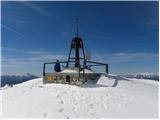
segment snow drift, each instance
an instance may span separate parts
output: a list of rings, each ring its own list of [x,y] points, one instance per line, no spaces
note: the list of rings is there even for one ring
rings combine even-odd
[[[40,78],[18,84],[11,87],[6,86],[2,88],[0,92],[3,96],[2,117],[5,118],[158,118],[158,81],[150,81],[142,80],[140,81],[136,79],[131,79],[120,77],[114,75],[110,75],[107,77],[103,76],[102,75],[98,81],[88,81],[82,88],[77,86],[57,84],[48,84],[42,85],[42,78]]]

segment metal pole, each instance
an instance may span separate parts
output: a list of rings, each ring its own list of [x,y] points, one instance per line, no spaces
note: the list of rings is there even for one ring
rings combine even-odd
[[[85,57],[84,46],[83,41],[81,41],[82,43],[82,48],[84,60],[84,68],[88,67],[86,65],[86,57],[85,59],[86,55]]]
[[[85,67],[87,67],[85,66],[85,63],[83,63],[83,82],[85,82]],[[84,61],[85,62],[85,61]]]
[[[108,66],[108,64],[104,65],[106,66],[106,73],[109,73]]]
[[[43,65],[43,76],[45,76],[45,62]]]
[[[72,46],[71,46],[69,54],[68,61],[66,67],[70,66],[69,65],[71,52]],[[71,45],[72,45],[72,44],[71,43]]]
[[[75,67],[80,67],[80,63],[79,54],[79,43],[76,47],[75,52]]]
[[[79,69],[78,73],[79,71],[78,75],[79,73],[78,82],[80,79],[80,66],[78,67]]]

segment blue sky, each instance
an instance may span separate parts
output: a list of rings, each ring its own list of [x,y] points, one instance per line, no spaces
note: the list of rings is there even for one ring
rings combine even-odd
[[[129,2],[113,2],[104,1],[98,2],[60,2],[53,1],[47,2],[5,2],[2,2],[1,11],[2,48],[2,74],[20,74],[31,73],[41,75],[43,62],[54,61],[57,59],[63,60],[68,57],[70,42],[74,35],[73,31],[74,19],[78,17],[79,19],[80,35],[84,42],[86,52],[92,52],[92,60],[108,63],[110,72],[113,73],[123,74],[145,72],[158,72],[158,18],[158,2],[135,2],[137,1]]]

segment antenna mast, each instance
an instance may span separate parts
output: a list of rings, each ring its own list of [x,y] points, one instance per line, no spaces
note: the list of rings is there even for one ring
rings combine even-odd
[[[77,38],[79,36],[78,31],[79,33],[78,28],[78,24],[79,20],[80,19],[76,18],[76,29],[77,27],[76,32]]]

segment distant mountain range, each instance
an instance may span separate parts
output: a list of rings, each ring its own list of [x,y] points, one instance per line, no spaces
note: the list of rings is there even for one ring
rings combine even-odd
[[[8,85],[12,86],[12,85],[21,83],[35,78],[40,78],[38,76],[30,74],[31,73],[26,73],[28,74],[20,76],[14,75],[2,75],[1,78],[1,87],[6,86],[4,85]]]
[[[127,75],[122,75],[122,76],[130,78],[144,79],[149,79],[159,81],[159,74],[155,73],[137,73],[139,74]]]
[[[4,85],[9,85],[11,86],[15,84],[17,84],[30,80],[37,78],[38,78],[40,77],[35,75],[28,73],[25,75],[20,76],[14,75],[2,75],[1,78],[1,87],[6,86]],[[133,78],[144,79],[149,79],[159,81],[159,74],[151,73],[138,73],[140,74],[126,75],[119,75],[121,76],[129,78]]]

